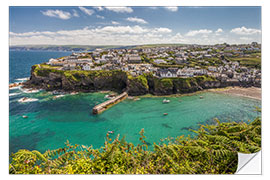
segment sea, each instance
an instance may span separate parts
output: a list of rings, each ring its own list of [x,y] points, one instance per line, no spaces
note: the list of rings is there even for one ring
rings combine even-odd
[[[140,143],[140,130],[144,129],[146,141],[150,148],[153,147],[153,143],[160,143],[162,139],[172,139],[178,136],[185,135],[195,136],[194,132],[190,131],[192,129],[198,129],[201,124],[211,124],[215,123],[214,119],[218,118],[221,122],[234,121],[238,122],[243,121],[248,123],[261,114],[254,110],[257,107],[261,108],[261,101],[248,98],[211,92],[205,92],[179,97],[165,97],[171,102],[163,104],[164,97],[144,97],[136,100],[132,99],[127,99],[112,107],[101,114],[97,115],[92,115],[92,108],[97,104],[105,101],[105,97],[106,93],[89,93],[67,94],[56,99],[53,94],[42,90],[31,92],[20,88],[14,88],[9,90],[9,153],[17,152],[19,149],[38,150],[42,152],[63,147],[68,140],[71,144],[77,144],[99,148],[104,145],[106,135],[108,131],[115,131],[109,136],[113,139],[117,137],[122,138],[129,142],[136,144]],[[32,65],[46,62],[51,58],[55,58],[65,56],[72,53],[70,52],[27,51],[9,51],[9,83],[25,81],[25,78],[29,78]],[[28,102],[20,102],[20,98],[28,97],[32,100]]]

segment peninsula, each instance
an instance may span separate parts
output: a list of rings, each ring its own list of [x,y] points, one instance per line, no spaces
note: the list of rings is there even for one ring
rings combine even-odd
[[[24,83],[24,87],[31,88],[39,88],[47,90],[91,92],[106,90],[111,90],[119,93],[126,92],[130,95],[134,96],[147,94],[160,95],[181,94],[193,92],[205,89],[226,87],[230,86],[251,87],[261,87],[261,45],[255,42],[250,44],[238,45],[221,44],[211,45],[188,45],[140,46],[127,49],[123,48],[117,49],[96,49],[92,51],[81,52],[77,52],[65,57],[60,57],[56,59],[51,59],[47,62],[32,66],[31,75],[30,79]]]

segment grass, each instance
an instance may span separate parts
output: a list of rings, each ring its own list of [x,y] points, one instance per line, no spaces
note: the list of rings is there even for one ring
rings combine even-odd
[[[260,68],[261,66],[261,57],[241,57],[239,58],[230,58],[229,60],[233,61],[237,61],[241,64],[240,65],[249,67]]]

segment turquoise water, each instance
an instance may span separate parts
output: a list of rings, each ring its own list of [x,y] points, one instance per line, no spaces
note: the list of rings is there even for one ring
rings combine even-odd
[[[120,134],[122,138],[124,135],[127,141],[135,143],[139,143],[139,131],[144,128],[147,142],[151,144],[169,136],[173,137],[192,134],[188,129],[194,129],[198,128],[198,124],[212,123],[214,118],[218,118],[222,121],[229,121],[233,120],[240,121],[244,121],[253,120],[258,114],[254,110],[256,106],[261,107],[261,101],[235,96],[213,93],[202,93],[192,96],[174,97],[168,98],[171,102],[167,104],[162,103],[163,98],[142,98],[137,101],[127,99],[99,115],[95,115],[91,114],[92,107],[96,104],[104,101],[105,94],[99,93],[80,93],[76,95],[68,95],[54,100],[52,95],[44,91],[36,93],[24,93],[19,89],[12,89],[9,93],[21,93],[10,97],[10,111],[9,130],[10,152],[15,152],[19,149],[23,148],[32,150],[36,149],[43,152],[49,149],[53,149],[63,147],[67,139],[73,144],[93,145],[94,148],[98,148],[103,145],[107,131],[114,131],[113,138]],[[18,100],[23,97],[29,97],[38,99],[38,101],[26,103],[19,103]],[[22,115],[26,115],[29,117],[24,119]],[[169,113],[165,117],[163,113]],[[199,96],[205,97],[201,100]]]

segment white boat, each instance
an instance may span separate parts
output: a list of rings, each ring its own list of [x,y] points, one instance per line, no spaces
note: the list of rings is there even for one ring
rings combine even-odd
[[[116,95],[114,94],[108,94],[110,95],[105,95],[105,97],[103,98],[108,99],[112,99],[116,97]]]
[[[164,98],[163,103],[169,103],[171,101],[169,100],[165,99]]]

